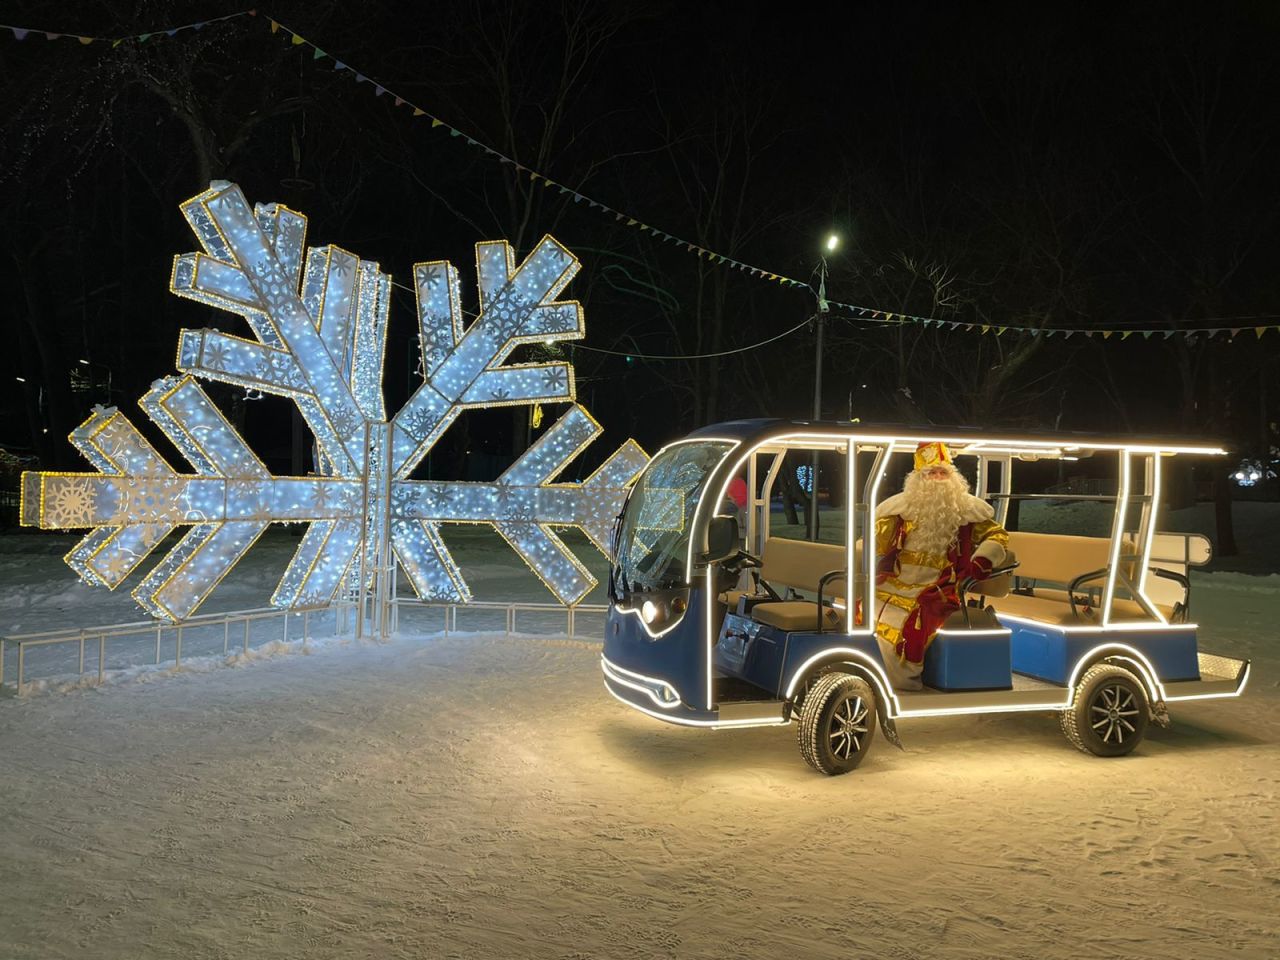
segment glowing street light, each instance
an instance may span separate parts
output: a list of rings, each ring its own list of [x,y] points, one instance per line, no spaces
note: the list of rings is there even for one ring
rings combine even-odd
[[[826,249],[829,253],[834,252],[838,249],[840,242],[840,236],[832,232],[828,237],[826,241]]]

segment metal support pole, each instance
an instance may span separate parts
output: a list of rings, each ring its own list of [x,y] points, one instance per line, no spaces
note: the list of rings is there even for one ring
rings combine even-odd
[[[224,621],[224,648],[223,653],[225,657],[228,654],[229,646],[229,626],[230,620],[228,619]]]
[[[813,418],[815,422],[821,419],[823,359],[825,315],[830,309],[825,297],[825,281],[827,270],[825,258],[820,258],[820,275],[817,310],[815,317],[816,331]],[[811,462],[810,491],[810,508],[808,538],[814,542],[818,539],[819,526],[818,521],[818,484],[819,454],[815,449]]]
[[[156,628],[155,649],[155,664],[158,665],[161,663],[161,642],[162,628],[158,624]]]
[[[24,682],[25,662],[25,644],[19,642],[18,649],[18,660],[17,691],[20,696],[21,695]]]
[[[5,658],[5,654],[6,642],[4,638],[0,636],[0,687],[2,687],[4,682]]]
[[[99,637],[98,666],[98,684],[100,685],[104,682],[105,668],[105,649],[106,635],[102,633]]]
[[[309,611],[305,610],[303,612],[303,645],[306,646],[309,640]]]
[[[246,655],[249,651],[250,635],[250,622],[248,618],[244,618],[243,646],[243,651]]]
[[[180,665],[181,660],[183,633],[183,626],[179,625],[177,628],[175,655],[175,665]]]
[[[79,639],[79,655],[78,674],[81,675],[84,673],[85,649],[85,638],[84,633],[82,630]]]

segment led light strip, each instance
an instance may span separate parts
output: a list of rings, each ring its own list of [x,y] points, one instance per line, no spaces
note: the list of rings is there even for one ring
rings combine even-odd
[[[1004,613],[997,610],[997,616],[1002,622],[1008,620],[1042,629],[1065,633],[1086,634],[1097,634],[1123,632],[1195,631],[1199,624],[1175,624],[1146,622],[1118,623],[1108,626],[1076,626],[1060,625]]]
[[[1118,564],[1129,503],[1131,479],[1130,474],[1130,452],[1125,450],[1120,453],[1120,489],[1117,496],[1113,526],[1108,575],[1103,598],[1103,627],[1110,627],[1116,580],[1118,573]]]
[[[604,685],[609,694],[621,703],[647,715],[671,723],[685,726],[716,729],[773,726],[788,726],[791,721],[780,718],[774,719],[703,720],[681,717],[677,715],[659,713],[625,699],[609,686],[610,678],[606,677]]]
[[[792,699],[799,684],[816,662],[836,656],[847,656],[869,667],[874,674],[892,718],[900,718],[1069,709],[1072,705],[1076,686],[1082,673],[1100,659],[1107,658],[1125,660],[1134,666],[1153,703],[1239,697],[1245,689],[1251,664],[1247,662],[1244,673],[1237,688],[1231,691],[1181,695],[1169,695],[1151,662],[1137,648],[1121,643],[1103,643],[1087,651],[1077,662],[1064,689],[1064,696],[1056,700],[1025,704],[907,709],[902,707],[882,666],[863,651],[847,647],[833,647],[812,655],[793,672],[785,690],[785,699]]]
[[[636,673],[617,666],[602,655],[601,664],[603,673],[616,683],[646,694],[658,706],[664,709],[672,709],[680,704],[681,698],[675,687],[666,681]],[[670,700],[660,696],[657,690],[670,693]]]
[[[1161,464],[1158,456],[1152,455],[1150,459],[1151,489],[1147,491],[1150,495],[1150,500],[1147,506],[1147,516],[1148,526],[1144,545],[1141,553],[1139,569],[1135,578],[1135,587],[1148,604],[1160,622],[1167,625],[1168,621],[1146,592],[1146,585],[1157,523],[1157,515],[1160,503],[1161,483]]]

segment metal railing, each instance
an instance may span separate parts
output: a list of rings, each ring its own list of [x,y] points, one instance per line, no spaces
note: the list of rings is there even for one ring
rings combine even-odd
[[[580,604],[569,606],[551,602],[524,602],[472,601],[465,603],[433,601],[402,597],[392,602],[392,631],[399,631],[400,606],[442,610],[443,614],[443,632],[446,636],[452,633],[461,632],[458,627],[458,610],[484,612],[505,611],[505,633],[512,634],[517,632],[517,613],[532,613],[543,614],[554,613],[565,616],[565,636],[573,638],[576,634],[578,615],[583,614],[603,616],[609,610],[606,604]]]
[[[329,605],[290,610],[263,608],[201,615],[177,622],[147,621],[58,630],[0,637],[0,688],[8,682],[7,658],[16,648],[16,675],[11,684],[21,696],[28,683],[28,654],[30,650],[63,645],[73,647],[63,668],[39,680],[60,679],[73,673],[79,680],[96,672],[95,683],[104,683],[108,669],[108,642],[132,641],[133,659],[124,667],[181,665],[185,640],[195,631],[205,632],[200,657],[217,653],[216,630],[221,627],[221,656],[230,655],[233,645],[245,653],[271,642],[290,642],[290,620],[301,620],[299,640],[305,645],[312,639],[312,626],[320,619],[333,617],[333,637],[349,633],[356,608],[354,602],[342,601]],[[399,632],[401,607],[440,611],[442,634],[460,633],[459,612],[483,614],[502,612],[504,633],[516,634],[520,616],[539,615],[553,614],[564,619],[564,635],[574,638],[582,615],[601,616],[600,637],[603,641],[603,618],[609,608],[603,604],[582,604],[567,606],[552,602],[517,602],[475,601],[460,603],[397,598],[390,603],[392,632]],[[280,620],[281,631],[264,638],[252,636],[254,624]],[[154,653],[143,661],[136,658],[140,640],[153,645]],[[165,658],[165,638],[171,639],[172,656]],[[210,629],[216,633],[210,650],[208,636]]]
[[[139,640],[154,641],[154,659],[147,664],[157,666],[171,661],[176,667],[182,664],[184,639],[194,631],[222,628],[222,656],[229,655],[233,644],[233,627],[237,628],[235,643],[246,655],[252,647],[271,642],[289,642],[289,619],[301,618],[301,640],[304,646],[311,640],[313,620],[333,615],[335,636],[345,628],[349,603],[288,610],[265,608],[202,615],[171,623],[153,620],[91,627],[73,628],[12,636],[0,636],[0,687],[6,683],[6,654],[16,647],[16,692],[22,696],[26,680],[28,650],[61,645],[77,645],[76,676],[82,679],[86,673],[86,650],[95,647],[96,683],[104,682],[107,670],[107,642],[131,639],[136,649]],[[282,620],[281,633],[252,642],[252,625],[272,620]],[[173,656],[167,659],[162,656],[166,634],[172,637]],[[141,665],[136,661],[128,666]]]

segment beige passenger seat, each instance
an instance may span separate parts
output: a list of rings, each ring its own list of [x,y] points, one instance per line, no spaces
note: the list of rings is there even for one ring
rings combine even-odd
[[[1088,601],[1089,588],[1098,588],[1104,581],[1102,577],[1081,586],[1076,592],[1076,608],[1073,612],[1067,588],[1076,578],[1110,566],[1110,538],[1061,535],[1015,531],[1010,533],[1009,550],[1016,555],[1019,565],[1014,573],[1020,588],[1006,596],[990,593],[997,612],[1057,625],[1094,625],[1101,622],[1101,613]],[[1113,618],[1146,620],[1150,618],[1135,600],[1117,598],[1113,603]],[[1135,547],[1127,539],[1121,549],[1126,553],[1132,553]],[[1156,606],[1167,618],[1172,612],[1172,607]]]
[[[762,565],[758,572],[761,579],[777,589],[790,588],[816,596],[821,578],[834,571],[844,571],[847,566],[846,548],[840,545],[771,537],[767,540],[761,557]],[[819,629],[819,611],[816,599],[768,601],[755,604],[750,612],[754,619],[788,632]],[[821,628],[826,629],[839,628],[844,622],[844,612],[828,606],[823,608]],[[843,600],[845,593],[845,577],[834,577],[824,587],[823,597]],[[737,608],[739,601],[745,594],[735,590],[721,594],[720,599],[732,608]]]

